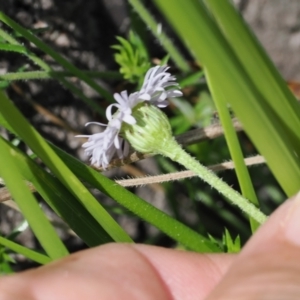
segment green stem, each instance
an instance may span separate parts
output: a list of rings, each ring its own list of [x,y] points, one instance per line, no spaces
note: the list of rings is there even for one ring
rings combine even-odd
[[[218,82],[210,74],[209,70],[206,70],[206,76],[210,90],[213,96],[214,102],[218,111],[221,122],[224,129],[224,133],[227,144],[233,161],[235,166],[235,172],[237,176],[242,193],[242,195],[259,208],[259,203],[253,186],[249,172],[244,160],[244,156],[238,139],[237,134],[233,126],[230,114],[227,107],[227,100],[222,91],[217,88]],[[249,219],[252,232],[255,232],[259,225],[256,221],[251,218]]]
[[[51,258],[47,256],[30,249],[29,249],[10,240],[0,236],[0,245],[2,245],[8,248],[17,253],[21,254],[26,257],[40,264],[46,264],[51,262],[52,260]]]
[[[190,71],[190,68],[188,64],[184,58],[180,53],[175,46],[173,41],[171,41],[165,33],[160,29],[159,30],[159,25],[139,0],[129,0],[129,2],[133,7],[136,11],[140,17],[145,23],[152,33],[160,42],[170,56],[173,60],[176,65],[181,71],[186,72]]]
[[[77,77],[88,84],[90,86],[101,95],[112,102],[115,100],[110,93],[104,89],[88,76],[58,53],[48,46],[38,38],[29,31],[25,29],[10,18],[2,12],[0,12],[0,20],[17,32],[21,34],[25,38],[36,46],[42,51],[50,56],[63,67],[67,70],[71,72]]]
[[[16,202],[35,235],[49,256],[52,260],[60,258],[68,255],[68,251],[58,236],[55,230],[49,222],[44,213],[41,209],[35,198],[31,193],[25,183],[19,171],[18,166],[14,158],[15,154],[13,150],[8,151],[8,150],[5,146],[4,138],[0,138],[0,156],[1,154],[0,165],[1,175],[12,196]]]
[[[93,110],[97,111],[100,115],[104,115],[104,110],[91,99],[84,95],[85,94],[73,84],[64,78],[60,76],[55,77],[55,73],[50,66],[41,59],[31,52],[26,49],[26,53],[24,53],[25,55],[37,65],[47,72],[52,73],[52,76],[56,79],[60,81],[64,86],[76,95],[89,105]],[[10,36],[10,35],[0,28],[0,37],[2,38],[11,44],[16,46],[20,46],[20,50],[23,47],[17,40]],[[75,75],[77,75],[71,72],[69,72]],[[1,14],[0,12],[0,16],[1,18]]]
[[[12,45],[18,47],[14,49],[16,49],[20,48],[18,52],[21,53],[25,55],[37,65],[41,67],[43,69],[47,71],[52,71],[51,67],[41,59],[31,52],[19,42],[2,29],[0,27],[0,37],[2,38]]]
[[[61,76],[56,77],[53,75],[54,78],[60,81],[63,85],[80,98],[88,104],[91,108],[100,113],[100,115],[104,115],[104,110],[91,99],[85,96],[80,89],[79,89],[74,85],[64,78],[60,77]],[[31,61],[40,67],[47,72],[51,73],[53,71],[51,67],[41,59],[27,49],[25,48],[24,52],[23,54],[27,56]],[[0,37],[2,38],[11,44],[17,47],[23,48],[23,46],[17,40],[10,36],[10,35],[0,28]]]
[[[217,190],[234,204],[238,206],[242,211],[246,213],[260,224],[264,223],[266,220],[266,216],[257,208],[245,198],[236,191],[230,187],[230,186],[211,171],[201,164],[195,159],[185,152],[177,143],[174,139],[168,139],[164,144],[156,153],[166,156],[179,163],[196,173],[199,177],[210,185]]]
[[[30,80],[51,79],[55,79],[63,77],[70,77],[74,76],[74,74],[70,72],[66,71],[29,71],[27,72],[20,72],[8,73],[1,75],[0,76],[0,80],[8,81],[25,80]],[[112,79],[120,79],[123,77],[117,72],[108,72],[88,71],[83,71],[86,75],[93,78]],[[2,50],[1,47],[0,50]]]

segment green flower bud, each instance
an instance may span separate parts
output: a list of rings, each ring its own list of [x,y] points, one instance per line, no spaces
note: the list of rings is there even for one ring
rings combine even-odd
[[[146,103],[142,103],[133,109],[132,115],[136,120],[136,124],[130,125],[124,123],[121,130],[121,134],[132,146],[136,150],[142,153],[163,154],[165,155],[162,150],[165,150],[169,148],[170,143],[172,144],[175,142],[172,133],[170,124],[168,119],[166,115],[158,108],[152,105]]]
[[[134,108],[131,115],[136,119],[136,123],[131,125],[129,124],[123,124],[120,132],[125,139],[138,151],[142,153],[159,154],[163,155],[181,164],[187,168],[193,171],[201,178],[215,188],[233,203],[235,204],[255,220],[261,224],[266,220],[266,216],[251,203],[236,191],[231,188],[228,184],[223,181],[210,170],[205,167],[183,150],[179,144],[175,140],[172,135],[171,128],[167,117],[159,108],[145,103],[141,103]]]

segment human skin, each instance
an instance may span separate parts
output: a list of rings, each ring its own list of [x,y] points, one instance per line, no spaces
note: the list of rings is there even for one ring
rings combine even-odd
[[[176,299],[180,300],[201,299],[211,300],[226,299],[300,299],[300,193],[292,199],[285,202],[253,236],[238,255],[220,254],[202,254],[143,245],[117,244],[110,244],[79,252],[45,266],[18,274],[0,278],[0,300],[69,300],[128,299],[132,300],[139,299],[167,300]]]

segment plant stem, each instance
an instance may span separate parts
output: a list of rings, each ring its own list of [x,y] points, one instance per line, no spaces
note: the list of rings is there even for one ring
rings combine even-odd
[[[90,86],[101,95],[110,101],[114,101],[112,95],[79,69],[71,63],[58,53],[48,46],[45,43],[35,36],[29,31],[24,28],[18,24],[2,12],[0,12],[0,20],[17,32],[21,34],[25,38],[36,46],[42,51],[50,56],[58,63],[67,70],[73,73],[77,77],[88,84]]]
[[[52,68],[40,58],[30,51],[22,46],[17,40],[10,36],[10,35],[0,28],[0,38],[2,38],[11,44],[17,47],[19,47],[20,53],[22,48],[24,48],[25,49],[23,54],[27,56],[31,61],[47,72],[53,72]],[[100,115],[104,115],[104,110],[91,99],[84,95],[81,90],[64,78],[59,76],[55,77],[55,75],[52,75],[54,78],[58,80],[68,89],[84,101],[94,110],[98,112],[99,112]]]
[[[174,44],[174,42],[169,39],[167,35],[163,32],[159,26],[161,26],[154,19],[151,15],[139,0],[129,0],[129,2],[133,7],[136,11],[140,17],[145,23],[151,31],[153,35],[157,38],[170,56],[173,60],[176,65],[181,71],[186,72],[190,71],[190,68],[188,64],[184,58],[177,49]]]
[[[233,126],[231,118],[229,111],[227,107],[227,100],[221,90],[217,88],[218,82],[210,74],[209,70],[206,70],[206,76],[210,90],[213,96],[214,102],[218,111],[221,123],[224,129],[224,134],[233,162],[234,160],[235,170],[238,180],[242,194],[245,197],[251,202],[259,208],[259,202],[256,195],[249,172],[244,161],[244,156],[238,139],[237,134]],[[250,218],[250,225],[252,232],[255,232],[260,225],[254,220]]]
[[[74,74],[70,72],[66,71],[30,71],[26,72],[22,72],[6,73],[7,74],[0,75],[0,80],[8,81],[25,80],[30,80],[51,79],[56,79],[60,77],[74,77]],[[83,71],[86,75],[92,78],[114,79],[120,79],[122,78],[120,74],[121,73],[113,72],[108,72],[88,71]]]
[[[257,208],[245,198],[232,188],[225,182],[210,170],[201,164],[182,149],[178,143],[173,139],[168,139],[164,144],[156,153],[166,156],[179,163],[196,173],[199,177],[210,185],[217,190],[234,204],[238,206],[242,211],[246,213],[260,224],[264,223],[266,220],[266,216]]]

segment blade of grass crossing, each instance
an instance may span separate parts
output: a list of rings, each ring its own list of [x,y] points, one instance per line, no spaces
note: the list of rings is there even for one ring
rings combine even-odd
[[[151,15],[143,5],[141,0],[129,0],[129,2],[139,15],[140,17],[150,29],[155,37],[158,39],[176,65],[181,71],[186,72],[190,71],[190,67],[184,58],[174,45],[174,44],[160,28],[159,26],[162,25],[156,22]]]
[[[203,0],[213,14],[221,29],[224,33],[232,48],[254,83],[272,108],[277,112],[277,114],[292,132],[300,139],[300,106],[296,99],[264,50],[256,38],[252,33],[242,18],[227,0],[222,1],[214,0]]]
[[[53,173],[63,184],[82,204],[91,214],[114,240],[120,242],[132,242],[131,238],[128,235],[115,221],[92,195],[80,181],[69,169],[50,147],[47,143],[40,135],[27,121],[2,92],[0,92],[0,103],[2,116],[23,141],[27,143],[32,150],[49,168]]]
[[[17,253],[22,255],[31,260],[40,264],[46,264],[52,261],[52,259],[51,258],[47,256],[27,248],[12,241],[0,236],[0,244],[8,248]]]
[[[220,249],[208,239],[189,228],[140,198],[130,192],[123,187],[84,164],[55,146],[51,145],[56,152],[74,173],[84,181],[88,183],[92,186],[98,189],[113,199],[121,205],[141,218],[156,227],[179,243],[183,244],[190,249],[199,252],[220,252]]]
[[[200,1],[189,1],[179,0],[175,2],[168,0],[155,0],[155,1],[171,22],[179,34],[189,47],[198,60],[202,63],[219,84],[218,87],[224,94],[226,98],[243,124],[244,128],[260,152],[266,159],[269,166],[277,179],[288,196],[295,194],[300,189],[300,164],[299,157],[295,148],[296,141],[293,135],[280,120],[274,111],[262,96],[247,74],[246,70],[242,67],[211,17],[207,10]]]
[[[61,76],[56,76],[56,74],[48,64],[26,48],[21,45],[22,44],[12,37],[10,35],[0,28],[0,36],[12,45],[18,47],[22,47],[24,50],[23,54],[24,54],[35,64],[50,74],[52,74],[52,78],[55,79],[59,80],[63,85],[77,96],[87,103],[90,107],[96,111],[101,115],[105,114],[104,113],[103,109],[98,105],[91,99],[85,96],[80,89],[79,89],[73,84]]]
[[[32,33],[21,26],[14,21],[2,12],[0,10],[0,20],[7,25],[20,34],[25,38],[36,46],[42,51],[50,56],[62,66],[67,70],[71,72],[80,79],[87,83],[90,86],[101,95],[107,99],[113,102],[114,100],[111,94],[104,89],[83,72],[68,61],[55,51],[48,46],[38,38],[32,34]]]
[[[0,173],[12,195],[37,238],[47,253],[53,260],[68,255],[68,251],[60,240],[51,224],[49,222],[23,180],[14,159],[14,150],[7,151],[7,149],[2,138],[0,138]]]
[[[28,71],[26,72],[20,72],[8,73],[0,75],[0,80],[14,81],[19,80],[39,80],[48,79],[52,80],[57,78],[70,77],[74,76],[71,72],[63,71]],[[111,71],[112,72],[106,72],[88,71],[84,71],[84,73],[91,77],[95,78],[112,79],[121,79],[121,75],[119,73]]]
[[[222,125],[224,129],[224,133],[231,157],[234,162],[235,168],[234,168],[242,191],[242,195],[253,203],[254,205],[259,206],[259,204],[248,170],[245,164],[244,157],[238,139],[237,134],[233,126],[230,114],[226,105],[226,97],[225,100],[222,92],[221,94],[221,90],[217,88],[218,83],[214,81],[214,77],[210,76],[208,71],[206,69],[206,77],[209,83],[210,88],[220,119]],[[252,232],[255,232],[259,225],[260,224],[250,217],[250,224]]]
[[[19,169],[19,171],[24,179],[31,182],[39,193],[47,203],[58,215],[62,217],[80,238],[90,247],[114,241],[112,239],[102,227],[76,198],[54,177],[44,170],[31,159],[15,147],[5,140],[3,140],[5,144],[4,144],[8,151],[12,150],[15,152],[14,157]]]

